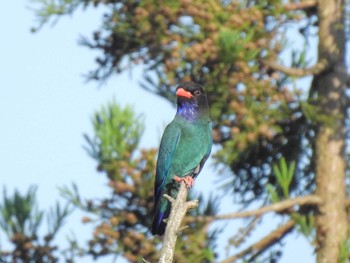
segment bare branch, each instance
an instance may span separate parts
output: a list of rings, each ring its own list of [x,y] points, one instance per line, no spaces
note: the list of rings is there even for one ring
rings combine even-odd
[[[294,220],[289,220],[287,223],[279,227],[275,230],[254,244],[245,249],[237,254],[230,257],[221,262],[222,263],[228,263],[233,262],[240,258],[241,258],[246,255],[251,253],[255,253],[254,256],[256,256],[260,254],[273,245],[290,232],[293,228],[295,224]]]
[[[266,206],[250,211],[238,212],[214,216],[199,216],[192,219],[195,221],[199,221],[210,222],[216,220],[224,220],[236,218],[242,218],[262,215],[268,212],[280,212],[293,207],[297,205],[301,206],[306,205],[316,205],[321,204],[322,200],[319,196],[315,195],[308,195],[306,196],[298,197],[286,200]]]
[[[229,240],[229,243],[237,247],[242,244],[245,240],[251,233],[256,227],[261,218],[260,216],[258,217],[254,217],[249,223],[246,227],[238,229],[238,233]]]
[[[271,61],[263,61],[263,65],[264,64],[274,70],[279,71],[287,75],[298,77],[302,77],[310,75],[318,74],[322,72],[328,67],[328,63],[327,61],[323,59],[318,62],[313,66],[308,68],[296,68],[284,66]]]
[[[187,190],[184,182],[181,182],[180,188],[176,199],[171,201],[171,212],[167,224],[160,256],[159,263],[171,263],[173,260],[175,247],[178,233],[180,229],[181,223],[186,214],[187,210],[194,208],[198,206],[198,201],[192,201],[186,202],[187,196]]]
[[[171,203],[175,202],[175,199],[170,196],[166,194],[162,195],[168,200],[169,200],[170,204]]]
[[[293,3],[292,3],[285,5],[285,9],[288,11],[303,10],[315,7],[317,6],[317,2],[315,1],[303,1],[305,2]]]

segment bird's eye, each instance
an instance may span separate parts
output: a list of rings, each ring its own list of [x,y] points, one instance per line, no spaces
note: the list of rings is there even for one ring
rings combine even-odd
[[[200,95],[201,93],[201,91],[199,90],[195,90],[194,93],[196,95]]]

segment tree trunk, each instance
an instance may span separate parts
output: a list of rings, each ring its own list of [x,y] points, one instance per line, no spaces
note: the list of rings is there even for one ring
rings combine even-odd
[[[344,0],[318,0],[318,6],[319,28],[319,61],[326,60],[329,64],[326,70],[315,77],[312,88],[318,95],[318,105],[320,110],[320,114],[324,114],[328,116],[326,121],[319,122],[316,133],[315,158],[316,156],[316,194],[320,196],[323,202],[319,207],[319,213],[316,217],[317,245],[317,263],[335,263],[340,261],[340,247],[345,244],[348,234],[348,226],[346,210],[346,191],[345,178],[346,162],[344,157],[345,137],[345,92],[346,84],[345,51],[344,11],[345,5]]]

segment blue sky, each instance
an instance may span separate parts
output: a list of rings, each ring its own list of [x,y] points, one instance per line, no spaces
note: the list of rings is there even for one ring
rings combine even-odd
[[[10,194],[16,188],[23,192],[33,185],[38,185],[38,196],[40,208],[46,209],[53,205],[59,198],[57,187],[75,182],[78,186],[83,197],[90,198],[109,195],[109,189],[104,175],[96,172],[96,162],[81,148],[84,144],[83,133],[92,134],[90,118],[92,114],[108,101],[114,99],[123,105],[128,103],[134,105],[135,111],[146,116],[146,130],[141,143],[144,147],[157,146],[164,127],[173,117],[174,109],[170,103],[139,88],[138,81],[142,75],[139,68],[121,75],[112,77],[105,86],[99,87],[95,82],[85,83],[82,75],[95,67],[94,59],[97,54],[76,44],[80,35],[90,36],[92,31],[98,27],[101,12],[94,9],[80,10],[71,17],[64,17],[54,27],[46,26],[36,34],[30,33],[30,28],[36,25],[34,15],[28,8],[28,1],[0,1],[0,30],[2,34],[0,64],[1,79],[0,90],[0,118],[2,125],[0,132],[0,187],[6,186]],[[312,262],[311,250],[304,238],[293,234],[289,239],[292,243],[288,248],[286,255],[281,262]],[[64,242],[66,235],[74,231],[82,241],[90,236],[91,229],[80,224],[81,214],[75,214],[69,219],[57,242]],[[198,178],[194,190],[215,191],[212,186],[214,172],[208,164],[205,170]],[[236,211],[231,201],[221,207],[222,212]],[[228,233],[235,233],[234,229],[238,227],[238,222],[227,224]],[[261,236],[275,227],[273,223],[259,230]],[[266,220],[273,222],[273,215],[269,215]],[[224,248],[226,244],[223,239],[219,245]],[[0,233],[0,243],[4,241]],[[84,259],[80,262],[90,262]],[[111,262],[105,260],[99,262]]]

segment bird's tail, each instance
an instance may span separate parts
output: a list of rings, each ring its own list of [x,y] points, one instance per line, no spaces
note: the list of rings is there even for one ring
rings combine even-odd
[[[162,198],[156,206],[154,210],[154,214],[152,226],[152,234],[155,235],[163,235],[165,231],[166,226],[166,222],[164,222],[164,219],[167,219],[169,216],[171,208],[171,205],[169,201]]]

